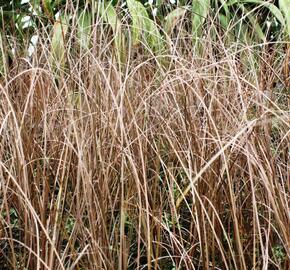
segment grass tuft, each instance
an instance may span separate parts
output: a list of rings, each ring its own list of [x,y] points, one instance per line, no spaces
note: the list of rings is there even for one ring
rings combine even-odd
[[[74,19],[63,29],[60,22],[56,22],[52,33],[40,27],[38,31],[38,43],[30,59],[16,54],[2,72],[0,86],[0,269],[133,269],[289,269],[290,248],[289,213],[289,82],[286,68],[289,62],[286,42],[276,42],[253,45],[227,37],[216,28],[211,19],[207,22],[202,39],[192,41],[189,34],[175,29],[166,35],[165,51],[152,50],[140,37],[140,43],[134,46],[129,41],[116,48],[116,30],[130,28],[125,21],[115,30],[97,20],[92,29],[81,32],[90,34],[85,43],[79,42],[78,20]],[[173,23],[179,25],[188,23],[184,19]],[[1,47],[5,59],[6,49]],[[107,18],[109,25],[114,18]],[[121,55],[120,48],[126,52]]]

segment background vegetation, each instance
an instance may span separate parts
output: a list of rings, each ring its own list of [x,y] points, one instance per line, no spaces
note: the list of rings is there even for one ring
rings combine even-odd
[[[0,254],[0,269],[84,269],[163,269],[290,269],[289,148],[289,117],[290,1],[234,0],[227,1],[197,0],[115,1],[79,0],[0,0]]]

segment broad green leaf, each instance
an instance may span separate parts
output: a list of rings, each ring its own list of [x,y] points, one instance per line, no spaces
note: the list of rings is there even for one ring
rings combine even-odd
[[[101,16],[105,21],[107,23],[111,26],[115,34],[117,34],[121,29],[121,22],[118,17],[115,9],[110,2],[106,4],[101,4],[100,7],[100,14]]]
[[[193,0],[192,5],[192,29],[193,37],[195,38],[199,35],[201,27],[203,24],[210,10],[210,0]]]
[[[279,6],[281,10],[284,14],[286,23],[286,29],[288,37],[289,40],[290,38],[290,0],[279,0]]]
[[[189,10],[189,6],[185,6],[183,7],[179,7],[170,12],[165,18],[164,20],[165,20],[164,28],[165,32],[169,34],[174,28],[176,25],[177,21],[184,17],[186,12]]]
[[[78,26],[78,35],[79,41],[81,48],[88,49],[90,41],[91,27],[92,17],[90,12],[83,11],[80,15],[79,17]]]
[[[65,37],[68,30],[68,23],[65,17],[63,15],[61,18],[54,23],[53,29],[53,33],[51,43],[51,48],[52,52],[53,62],[60,63],[61,65],[64,64],[65,46]]]
[[[224,30],[227,30],[229,26],[230,22],[230,19],[226,16],[222,14],[218,14],[218,17],[221,25]]]
[[[218,13],[219,20],[223,28],[228,29],[232,20],[232,15],[229,9],[227,2],[227,0],[221,0],[222,5],[220,9],[221,10],[223,9],[225,13],[225,15],[221,12]]]
[[[123,43],[124,37],[121,31],[121,26],[122,24],[117,14],[115,9],[110,2],[104,5],[102,3],[99,10],[100,14],[100,15],[104,21],[110,25],[113,31],[114,35],[114,42],[117,53],[118,62],[122,60],[123,48]]]
[[[161,35],[155,22],[150,19],[144,6],[139,2],[135,0],[127,0],[127,4],[129,9],[129,11],[132,17],[132,37],[133,45],[137,45],[141,41],[141,37],[143,37],[145,42],[155,51],[159,51],[163,49],[163,43]]]
[[[145,24],[146,26],[145,20],[149,20],[148,15],[146,10],[142,4],[134,0],[127,0],[127,4],[129,9],[129,11],[132,17],[132,24],[133,22],[132,29],[132,37],[133,45],[135,45],[139,43],[142,32],[143,29],[144,31]]]

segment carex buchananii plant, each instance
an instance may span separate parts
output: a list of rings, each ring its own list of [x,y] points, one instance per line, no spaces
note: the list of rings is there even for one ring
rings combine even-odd
[[[0,269],[52,270],[143,269],[153,270],[192,269],[290,269],[289,148],[289,42],[287,31],[287,0],[281,1],[280,5],[263,1],[228,1],[219,3],[180,1],[128,1],[29,1],[21,8],[31,13],[31,25],[21,28],[18,23],[24,23],[20,17],[11,18],[7,5],[2,11],[0,49],[1,53],[0,104]],[[268,16],[271,25],[277,23],[277,32],[258,16]]]

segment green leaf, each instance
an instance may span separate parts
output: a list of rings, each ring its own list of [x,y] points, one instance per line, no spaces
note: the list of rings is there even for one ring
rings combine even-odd
[[[80,15],[79,17],[78,26],[78,35],[79,41],[81,48],[87,49],[89,48],[91,31],[91,27],[92,17],[90,12],[83,11]]]
[[[122,61],[123,55],[123,51],[124,37],[121,31],[121,26],[122,24],[117,14],[115,9],[110,2],[110,3],[105,4],[101,4],[99,9],[100,15],[104,21],[110,25],[113,31],[114,35],[114,42],[116,50],[118,62]]]
[[[243,1],[237,0],[233,0],[228,3],[228,7],[229,6],[239,3],[239,4],[243,3],[258,4],[262,7],[265,7],[269,9],[269,10],[277,19],[284,27],[285,23],[285,20],[283,15],[279,9],[274,4],[260,0],[241,0]],[[290,6],[288,6],[288,14],[290,13],[289,10],[290,10]],[[290,4],[290,0],[285,0],[288,1],[289,1]]]
[[[250,41],[249,40],[249,34],[251,34],[250,30],[252,30],[252,36],[254,35],[264,42],[265,42],[266,38],[262,29],[260,25],[257,20],[257,16],[256,18],[243,4],[237,3],[238,7],[243,11],[243,14],[241,18],[238,22],[238,27],[239,29],[237,35],[239,38],[240,39],[246,42]],[[248,18],[249,21],[252,26],[252,29],[246,24],[248,23],[244,23],[245,18]],[[250,39],[252,40],[254,38]]]
[[[244,4],[248,3],[252,4],[256,4],[262,7],[268,8],[272,15],[279,21],[282,26],[285,26],[285,20],[282,13],[281,12],[276,6],[268,2],[263,1],[259,0],[240,0],[242,1],[236,0],[232,0],[227,3],[228,7],[229,6],[237,5],[242,11],[243,9],[243,14],[244,14],[240,20],[243,24],[245,18],[248,18],[249,22],[250,22],[257,37],[263,41],[265,41],[266,37],[261,25],[259,23],[257,19],[257,17],[250,9],[250,11],[246,8]]]
[[[148,15],[146,10],[142,4],[134,0],[127,0],[127,4],[129,9],[129,11],[132,17],[132,24],[133,22],[132,29],[132,37],[133,45],[137,45],[140,41],[140,38],[143,30],[146,24],[145,20],[149,20]]]
[[[186,12],[189,10],[189,6],[185,6],[183,7],[179,7],[170,12],[165,18],[164,20],[165,20],[164,28],[165,32],[169,34],[174,28],[179,20],[184,17]]]
[[[115,34],[116,34],[120,31],[121,27],[121,22],[118,17],[115,9],[110,2],[106,4],[101,4],[100,9],[100,14],[101,16],[105,21],[107,23],[111,26]]]
[[[163,48],[163,41],[161,35],[155,22],[150,19],[146,10],[144,6],[139,2],[135,0],[127,0],[127,4],[130,13],[132,17],[132,39],[133,45],[137,45],[143,38],[150,48],[151,48],[155,51],[161,51]]]
[[[223,30],[227,30],[229,26],[230,22],[230,19],[226,16],[222,14],[219,14],[218,16],[221,26],[225,29]]]
[[[192,29],[193,37],[196,38],[200,33],[201,28],[209,12],[211,6],[210,5],[210,0],[194,0],[192,3]]]
[[[62,65],[64,64],[65,46],[65,37],[68,30],[68,23],[65,17],[61,15],[60,19],[55,22],[53,26],[53,33],[51,43],[52,61],[55,63],[59,63]]]
[[[223,9],[225,11],[226,15],[228,18],[229,20],[230,18],[230,13],[228,5],[228,1],[226,0],[220,0],[221,4],[222,4],[221,9]]]
[[[253,27],[253,29],[257,36],[264,42],[266,41],[266,37],[262,29],[262,28],[255,17],[251,14],[248,15],[249,20],[251,23]]]
[[[279,6],[281,10],[284,14],[286,23],[286,29],[288,37],[289,40],[290,38],[290,0],[279,0]]]

